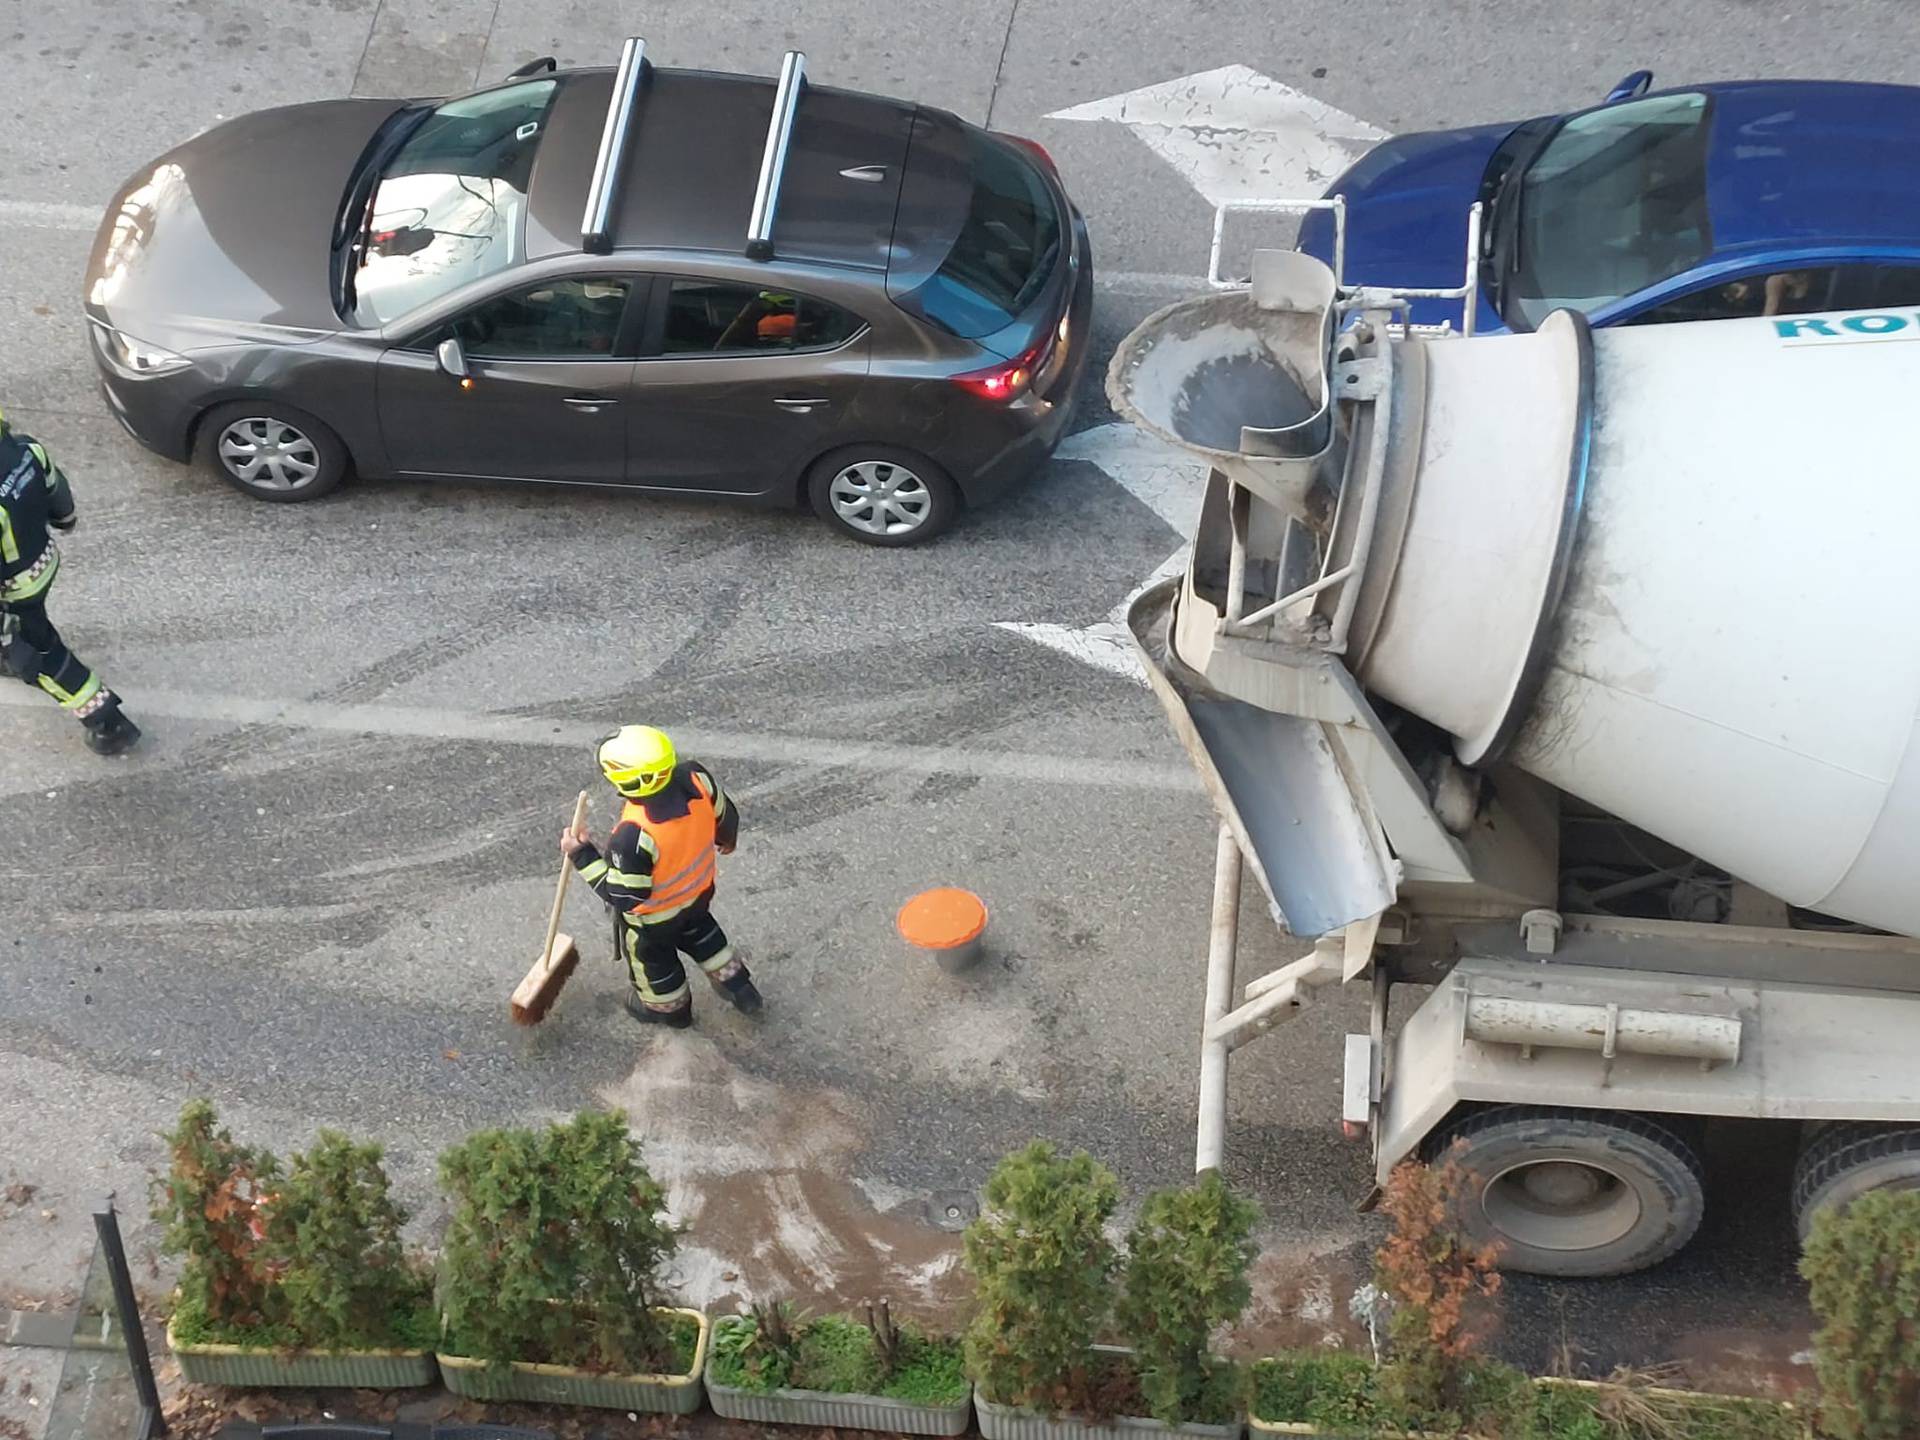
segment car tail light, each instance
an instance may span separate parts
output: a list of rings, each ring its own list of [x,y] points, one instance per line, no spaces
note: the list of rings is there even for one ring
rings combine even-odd
[[[1023,148],[1039,161],[1051,176],[1059,178],[1059,168],[1049,153],[1040,143],[1028,138],[1004,132],[999,132],[1004,139]]]
[[[1043,340],[1019,356],[991,368],[950,376],[953,383],[986,399],[996,401],[1012,401],[1025,392],[1036,374],[1044,365],[1054,337],[1050,332]]]

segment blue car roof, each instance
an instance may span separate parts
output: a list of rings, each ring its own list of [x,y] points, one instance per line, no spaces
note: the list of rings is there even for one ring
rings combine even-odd
[[[1767,81],[1679,87],[1679,94],[1697,90],[1712,97],[1708,160],[1708,202],[1716,254],[1851,242],[1913,246],[1920,241],[1920,88],[1847,82]]]

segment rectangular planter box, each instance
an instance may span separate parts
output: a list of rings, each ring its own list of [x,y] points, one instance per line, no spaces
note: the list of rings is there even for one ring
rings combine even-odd
[[[1194,1440],[1240,1440],[1244,1427],[1242,1420],[1220,1425],[1192,1424],[1172,1426],[1153,1418],[1120,1416],[1097,1421],[1070,1416],[1051,1418],[1038,1412],[991,1402],[976,1386],[974,1402],[984,1440],[1140,1440],[1149,1435],[1190,1437]],[[1129,1355],[1134,1352],[1120,1346],[1094,1345],[1093,1352],[1110,1355]]]
[[[1070,1416],[1052,1418],[1023,1408],[997,1405],[976,1391],[974,1402],[984,1440],[1142,1440],[1145,1436],[1191,1437],[1195,1440],[1239,1440],[1244,1426],[1238,1422],[1221,1425],[1188,1424],[1175,1427],[1149,1417],[1115,1417],[1101,1421],[1085,1420]]]
[[[490,1367],[487,1362],[449,1355],[438,1356],[445,1387],[454,1394],[481,1401],[576,1405],[640,1412],[685,1415],[699,1410],[703,1397],[702,1377],[710,1342],[710,1322],[702,1312],[672,1308],[657,1313],[695,1319],[699,1327],[691,1370],[685,1375],[617,1375],[596,1373],[565,1366],[519,1362]]]
[[[714,1382],[710,1360],[706,1386],[710,1407],[721,1417],[741,1421],[930,1436],[957,1437],[968,1431],[972,1412],[971,1396],[949,1406],[921,1405],[879,1396],[785,1388],[768,1391],[753,1391]]]
[[[1301,1440],[1342,1440],[1339,1436],[1303,1422],[1267,1421],[1249,1412],[1247,1425],[1254,1437],[1297,1437]],[[1740,1397],[1723,1396],[1709,1392],[1684,1391],[1660,1387],[1647,1387],[1643,1393],[1653,1396],[1708,1403],[1718,1400],[1738,1403]],[[1559,1386],[1587,1389],[1602,1388],[1600,1382],[1576,1379],[1552,1379],[1537,1377],[1533,1383],[1539,1387]],[[1375,1432],[1379,1440],[1448,1440],[1448,1437],[1425,1432],[1382,1432]],[[1794,1407],[1782,1402],[1782,1408],[1792,1412]]]
[[[423,1351],[328,1352],[324,1351],[287,1352],[223,1344],[183,1344],[175,1339],[170,1321],[167,1332],[167,1342],[178,1362],[182,1377],[192,1383],[247,1388],[297,1387],[310,1388],[398,1389],[430,1385],[438,1378],[434,1355]]]

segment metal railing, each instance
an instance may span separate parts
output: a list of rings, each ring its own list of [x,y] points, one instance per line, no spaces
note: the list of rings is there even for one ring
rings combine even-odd
[[[590,183],[581,229],[582,249],[592,253],[606,253],[611,244],[612,210],[629,145],[634,113],[643,81],[651,66],[644,56],[645,40],[632,36],[624,42]]]
[[[1484,207],[1477,201],[1468,212],[1464,274],[1461,285],[1443,288],[1349,286],[1344,273],[1347,239],[1347,214],[1344,196],[1317,199],[1226,200],[1215,207],[1207,274],[1209,287],[1219,290],[1244,289],[1251,280],[1224,278],[1221,269],[1228,215],[1237,213],[1306,215],[1315,212],[1332,212],[1334,229],[1332,271],[1343,310],[1368,309],[1408,312],[1414,300],[1460,300],[1464,303],[1460,334],[1474,334],[1479,294],[1480,256]],[[1416,327],[1403,323],[1403,331],[1448,327]]]
[[[1207,277],[1210,288],[1225,290],[1246,288],[1251,280],[1225,279],[1220,273],[1227,218],[1231,213],[1300,215],[1320,211],[1331,211],[1334,216],[1334,257],[1332,267],[1337,287],[1345,288],[1343,275],[1346,233],[1346,209],[1344,197],[1335,196],[1323,199],[1268,199],[1223,201],[1215,207]]]
[[[746,256],[763,262],[774,255],[772,235],[799,102],[806,85],[805,56],[800,50],[785,53],[777,86],[747,233]]]

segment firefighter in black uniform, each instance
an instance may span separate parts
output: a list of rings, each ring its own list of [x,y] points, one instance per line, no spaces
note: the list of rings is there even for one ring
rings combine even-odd
[[[0,414],[0,674],[10,674],[46,692],[82,723],[87,745],[98,754],[113,755],[130,748],[141,731],[122,713],[119,699],[65,644],[46,614],[46,597],[58,570],[59,554],[49,531],[70,532],[77,516],[67,479],[33,438],[8,426]]]
[[[615,911],[616,955],[627,963],[632,984],[626,1007],[635,1020],[684,1028],[693,1022],[692,995],[682,955],[693,961],[718,993],[743,1014],[757,1015],[764,1004],[748,970],[710,911],[717,875],[717,855],[732,853],[738,835],[739,809],[703,764],[679,758],[669,737],[654,727],[629,725],[606,737],[596,751],[603,774],[625,801],[603,856],[583,828],[564,832],[560,847],[597,895]]]

